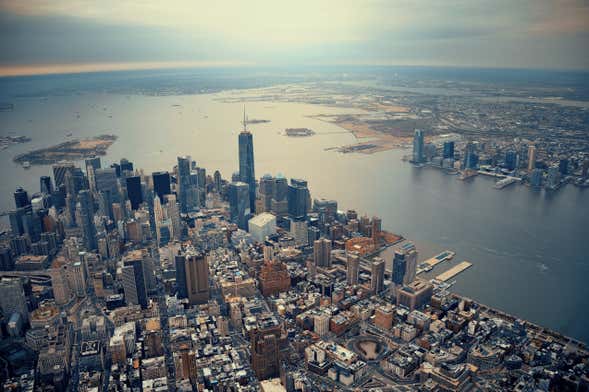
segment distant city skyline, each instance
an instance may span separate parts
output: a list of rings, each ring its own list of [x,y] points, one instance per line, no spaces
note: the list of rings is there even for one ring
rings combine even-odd
[[[90,3],[62,0],[54,1],[36,0],[25,2],[2,0],[0,4],[0,76],[15,75],[208,66],[337,65],[403,65],[575,69],[589,69],[589,4],[579,0],[496,2],[468,1],[436,2],[377,1],[361,2],[306,1],[289,4],[279,4],[269,1],[211,3],[195,1],[155,2],[108,2]]]

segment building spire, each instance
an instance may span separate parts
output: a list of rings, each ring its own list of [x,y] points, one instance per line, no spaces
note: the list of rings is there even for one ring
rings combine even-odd
[[[247,132],[247,124],[245,108],[245,104],[244,103],[243,114],[243,131],[246,132]]]

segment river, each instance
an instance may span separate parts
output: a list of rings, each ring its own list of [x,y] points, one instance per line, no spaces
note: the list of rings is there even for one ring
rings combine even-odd
[[[405,151],[389,151],[370,155],[337,153],[326,149],[356,142],[354,137],[331,124],[307,117],[316,114],[343,113],[345,109],[293,103],[253,102],[246,104],[249,118],[271,120],[250,127],[254,135],[256,176],[268,173],[308,179],[313,197],[338,199],[340,209],[354,208],[360,213],[380,216],[386,229],[402,234],[417,243],[421,259],[425,259],[446,248],[457,252],[455,259],[434,270],[439,272],[463,260],[473,263],[472,267],[456,277],[454,291],[584,341],[589,342],[589,286],[586,282],[589,271],[589,228],[589,191],[567,186],[555,193],[537,192],[520,185],[512,185],[502,190],[493,189],[493,180],[480,177],[464,182],[434,169],[416,168],[400,160]],[[218,98],[231,96],[231,92],[213,94],[164,96],[89,94],[14,98],[14,111],[0,113],[0,133],[30,136],[33,142],[12,146],[0,153],[0,210],[13,209],[12,193],[17,186],[23,186],[31,193],[39,190],[39,176],[52,173],[49,166],[35,166],[26,170],[11,161],[16,154],[35,148],[50,146],[72,137],[87,137],[111,132],[120,136],[103,159],[104,166],[125,157],[147,172],[172,168],[178,155],[188,154],[211,173],[218,168],[226,179],[237,169],[237,135],[241,128],[242,103],[221,103]],[[284,128],[312,128],[317,134],[311,137],[289,138],[281,134]]]

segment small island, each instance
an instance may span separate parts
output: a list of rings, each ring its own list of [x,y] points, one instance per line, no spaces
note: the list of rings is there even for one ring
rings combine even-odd
[[[285,131],[286,136],[293,137],[306,137],[314,135],[316,133],[312,130],[307,128],[286,128]]]
[[[249,119],[245,122],[248,124],[254,124],[265,123],[269,123],[270,121],[271,120],[263,119]]]
[[[69,141],[50,147],[32,151],[16,156],[13,161],[21,164],[34,165],[43,165],[56,163],[63,160],[74,161],[95,156],[101,156],[105,155],[107,150],[116,140],[118,136],[112,135],[100,135],[95,137],[86,139],[78,139]]]

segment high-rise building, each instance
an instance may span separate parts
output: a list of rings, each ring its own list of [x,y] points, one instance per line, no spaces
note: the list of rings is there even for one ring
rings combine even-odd
[[[257,316],[257,326],[250,331],[251,355],[252,368],[258,380],[263,380],[276,377],[280,374],[280,345],[283,338],[283,329],[276,317],[270,314],[262,314]]]
[[[504,159],[505,163],[505,167],[509,170],[513,170],[518,166],[517,161],[517,155],[516,151],[510,150],[505,153],[505,157]]]
[[[186,258],[185,263],[186,285],[187,294],[190,304],[205,304],[209,299],[209,268],[206,256],[197,252],[193,249],[188,249],[185,255]]]
[[[192,186],[191,175],[191,158],[188,156],[181,156],[177,158],[178,180],[178,197],[180,205],[180,211],[184,213],[188,212],[190,208],[188,201],[189,201],[189,190]]]
[[[324,224],[332,222],[336,220],[338,206],[337,201],[333,200],[321,199],[315,199],[313,202],[313,211],[319,213],[319,219],[321,224]]]
[[[557,189],[560,185],[561,179],[561,175],[558,166],[551,166],[548,170],[548,171],[546,179],[546,187],[553,190]]]
[[[290,233],[294,238],[297,246],[305,246],[309,244],[309,236],[308,225],[306,220],[292,219],[290,222]],[[312,239],[311,243],[312,243],[320,237]]]
[[[447,141],[443,143],[443,158],[445,159],[449,159],[447,158],[453,159],[454,157],[454,145],[455,145],[454,141]]]
[[[287,201],[288,199],[288,213],[291,218],[300,219],[305,219],[311,206],[311,200],[309,191],[307,181],[299,179],[291,179],[291,182],[288,186]]]
[[[2,246],[0,246],[0,271],[9,271],[14,269],[14,258],[12,257],[12,253],[10,248]]]
[[[543,173],[542,169],[536,168],[535,168],[531,171],[530,180],[530,185],[537,188],[542,186],[543,178]]]
[[[188,298],[188,292],[186,278],[186,256],[179,251],[179,252],[175,257],[176,284],[177,290],[177,298],[181,299]]]
[[[120,161],[120,169],[121,173],[132,173],[134,169],[133,163],[128,160],[129,159],[123,158]]]
[[[327,268],[331,267],[331,252],[332,244],[330,240],[325,238],[322,238],[314,242],[314,263],[316,267],[327,267]]]
[[[47,195],[51,195],[53,191],[52,183],[51,181],[51,177],[47,176],[41,176],[40,179],[40,192]]]
[[[16,208],[24,208],[31,205],[27,192],[21,187],[18,187],[14,193],[14,197]]]
[[[385,260],[379,257],[375,257],[372,261],[371,266],[371,288],[375,293],[379,293],[383,291],[384,287],[385,264]]]
[[[417,265],[418,253],[414,244],[410,242],[406,242],[401,246],[400,251],[404,256],[405,268],[402,284],[406,285],[414,281],[416,276]]]
[[[90,189],[94,192],[96,192],[95,172],[96,170],[101,168],[101,162],[100,157],[94,157],[85,160],[86,176],[87,174]]]
[[[416,129],[414,133],[413,148],[413,163],[422,163],[425,161],[424,142],[424,136],[422,130]]]
[[[143,201],[142,189],[141,182],[141,176],[130,176],[126,178],[126,185],[128,198],[131,203],[131,207],[133,210],[137,210]]]
[[[114,168],[105,168],[103,169],[95,169],[94,172],[96,188],[96,192],[106,191],[110,192],[110,196],[113,203],[121,201],[118,183],[118,179]]]
[[[66,171],[64,180],[66,189],[66,193],[75,197],[79,191],[84,189],[88,189],[86,178],[82,170],[78,167],[74,167]]]
[[[26,298],[22,282],[20,278],[2,278],[0,281],[0,307],[6,319],[9,319],[12,314],[16,313],[20,315],[21,319],[25,321],[29,319],[29,314],[26,302]]]
[[[476,154],[476,150],[475,146],[472,142],[468,142],[465,147],[463,161],[463,168],[465,169],[469,169],[473,170],[477,168],[478,164],[478,155]]]
[[[260,202],[258,206],[260,209],[256,209],[256,212],[270,212],[272,207],[272,199],[274,195],[275,180],[270,174],[266,174],[261,178],[259,182],[259,186],[258,190]]]
[[[146,278],[146,272],[144,266],[143,256],[133,253],[123,258],[122,279],[123,287],[127,304],[132,304],[139,305],[143,308],[147,308],[148,304],[148,300]]]
[[[534,145],[530,145],[528,149],[528,171],[530,172],[534,170],[536,166],[536,148]]]
[[[217,192],[221,192],[222,188],[222,178],[221,174],[217,169],[214,173],[213,177],[215,188],[215,189]]]
[[[240,229],[247,230],[247,221],[250,211],[249,187],[247,183],[243,182],[234,182],[229,185],[229,191],[228,193],[230,209],[230,218],[233,223],[237,224]]]
[[[156,172],[152,173],[154,193],[158,196],[161,202],[164,203],[164,195],[171,194],[171,190],[170,177],[169,173],[166,171]]]
[[[401,251],[395,251],[393,260],[392,269],[392,280],[394,284],[398,286],[402,285],[405,280],[406,262],[405,253]]]
[[[92,250],[97,249],[96,229],[94,225],[94,206],[92,196],[89,190],[81,190],[78,194],[78,208],[80,220],[78,223],[82,229],[84,244],[87,250]]]
[[[238,141],[239,147],[239,173],[240,181],[249,185],[249,207],[251,212],[255,213],[256,190],[256,186],[254,162],[253,137],[252,133],[247,130],[247,121],[245,117],[245,111],[244,113],[243,128],[242,132],[240,132]]]
[[[354,252],[347,252],[347,261],[346,272],[347,284],[351,286],[358,284],[359,270],[360,266],[360,259],[358,254]]]
[[[55,187],[58,188],[65,183],[65,174],[71,169],[75,167],[72,162],[62,161],[52,166]]]
[[[563,158],[559,160],[559,171],[562,176],[566,176],[568,174],[569,168],[569,161],[567,158]]]

